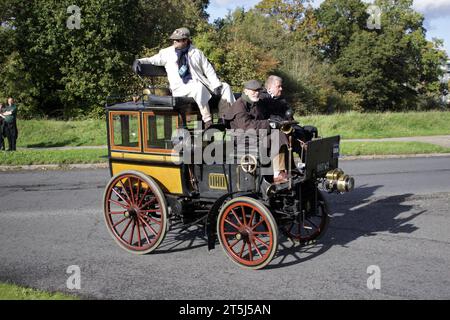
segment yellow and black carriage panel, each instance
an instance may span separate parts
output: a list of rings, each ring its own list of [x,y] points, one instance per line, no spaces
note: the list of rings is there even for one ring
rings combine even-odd
[[[183,167],[179,162],[179,155],[175,153],[170,142],[172,133],[178,126],[180,122],[179,113],[168,110],[150,110],[134,103],[125,103],[112,106],[107,108],[109,156],[110,171],[113,176],[125,171],[132,170],[141,172],[155,179],[160,185],[164,192],[181,195],[188,191],[184,185],[183,172]]]
[[[186,130],[192,135],[194,131],[201,122],[199,114],[186,108],[187,112],[180,112],[169,107],[133,103],[129,102],[107,107],[108,140],[109,160],[111,177],[129,170],[140,172],[154,179],[166,194],[191,197],[196,195],[204,199],[213,201],[224,194],[233,192],[254,190],[256,185],[254,175],[243,170],[239,163],[241,159],[236,159],[231,163],[226,163],[225,158],[218,164],[204,164],[202,151],[209,141],[201,141],[199,145],[197,140],[191,136],[191,147],[180,151],[174,148],[174,131],[178,129]],[[191,156],[184,158],[183,152],[192,152]],[[194,152],[199,152],[201,156],[200,161],[196,160],[199,155],[194,155]],[[217,141],[219,145],[225,147],[224,141]],[[226,135],[219,135],[223,139]],[[191,159],[186,163],[184,159]],[[228,156],[224,152],[224,157]]]

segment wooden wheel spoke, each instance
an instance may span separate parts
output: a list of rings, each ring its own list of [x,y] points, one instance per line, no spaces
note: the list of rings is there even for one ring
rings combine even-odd
[[[124,214],[128,211],[124,210],[126,211],[111,211],[107,214],[112,215],[117,215]]]
[[[132,229],[130,237],[129,244],[132,245],[132,241],[134,236],[135,227],[136,225],[136,221],[133,219],[131,219],[129,220],[133,221]]]
[[[112,227],[114,228],[120,224],[124,221],[128,219],[129,218],[125,217],[124,218],[115,223]]]
[[[229,244],[229,247],[232,248],[235,246],[237,246],[235,245],[241,241],[240,239],[236,239],[232,244]]]
[[[270,246],[262,240],[260,238],[256,237],[253,238],[263,245],[268,249],[270,248]]]
[[[248,224],[249,227],[251,227],[253,220],[255,212],[255,211],[253,208],[252,210]]]
[[[142,203],[150,189],[151,188],[147,188],[145,192],[140,199],[140,200],[137,206],[138,208],[142,208],[142,206],[143,208]]]
[[[123,196],[119,194],[115,189],[116,188],[112,188],[112,190],[123,202],[128,203],[130,203],[122,197]],[[110,202],[114,202],[116,204],[125,208],[128,208],[118,202],[112,199],[109,199]]]
[[[227,235],[235,235],[239,233],[237,232],[225,232],[222,234]]]
[[[239,224],[240,225],[242,226],[242,222],[241,221],[238,217],[234,210],[235,209],[231,209],[231,211],[234,216]]]
[[[266,221],[263,220],[265,219],[261,219],[261,221],[260,221],[255,225],[252,227],[250,228],[253,230]]]
[[[142,226],[145,238],[147,242],[147,244],[151,244],[151,243],[149,239],[149,237],[145,229],[145,225],[143,224]]]
[[[140,217],[138,218],[142,221],[140,222],[143,222],[156,237],[158,233],[151,227],[152,226],[148,224],[147,221],[144,221],[146,220]]]
[[[133,188],[132,178],[131,176],[128,180],[128,182],[130,193],[130,199],[134,205],[135,203]]]
[[[138,183],[137,190],[135,197],[135,205],[138,202],[139,198],[140,191],[142,182],[141,179],[138,179]]]
[[[140,226],[139,219],[136,219],[137,228],[138,238],[138,243],[139,247],[142,247],[141,241],[141,237]]]
[[[243,219],[243,225],[247,225],[246,219],[246,215],[244,206],[241,206],[242,213]]]
[[[123,240],[123,236],[127,230],[132,221],[132,219],[129,219],[129,221],[127,225],[120,235],[120,239],[121,237]]]
[[[153,198],[144,204],[145,205],[140,206],[140,208],[144,208],[151,204],[157,200],[155,196],[154,198]]]
[[[121,184],[124,191],[124,195],[125,194],[127,198],[129,203],[133,203],[132,200],[131,200],[129,195],[127,189],[124,184],[120,179],[119,181]]]
[[[256,243],[252,237],[251,240],[251,241],[255,248],[258,254],[262,259],[263,257],[263,256]]]
[[[149,213],[154,213],[161,212],[161,210],[159,209],[153,209],[149,210],[142,210],[142,212]]]
[[[268,231],[262,231],[260,232],[253,232],[253,234],[258,235],[268,235],[271,233]]]
[[[150,221],[155,223],[159,225],[163,224],[161,223],[163,222],[155,219],[155,218],[145,215],[141,217],[143,218],[142,219],[146,220],[150,220]]]
[[[241,259],[244,251],[245,245],[245,241],[242,241],[242,245],[241,250],[239,254],[239,257],[241,257]]]
[[[249,242],[247,243],[249,254],[249,260],[252,261],[253,261],[253,257],[252,248],[251,242]]]
[[[224,222],[226,222],[232,226],[237,230],[241,229],[240,228],[240,227],[236,225],[227,219],[225,219]]]
[[[315,223],[310,220],[311,219],[306,218],[306,222],[307,220],[312,226],[318,230],[320,230],[320,226],[319,228]]]

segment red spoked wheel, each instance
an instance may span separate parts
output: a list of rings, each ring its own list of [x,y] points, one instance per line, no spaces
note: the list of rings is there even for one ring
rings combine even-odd
[[[128,171],[119,174],[111,179],[106,188],[104,195],[104,216],[107,228],[113,238],[119,246],[129,252],[137,254],[146,254],[156,249],[164,238],[167,230],[167,204],[163,193],[157,183],[151,178],[141,173],[132,171]]]
[[[282,231],[290,238],[295,242],[302,244],[306,244],[312,241],[319,239],[323,235],[327,228],[329,223],[329,214],[328,207],[321,193],[318,193],[318,203],[317,212],[313,212],[311,208],[309,211],[311,212],[306,212],[299,215],[292,221],[286,224],[282,227]]]
[[[217,225],[218,238],[223,249],[229,258],[234,262],[245,268],[254,269],[260,269],[266,266],[272,259],[277,251],[278,243],[278,234],[277,225],[270,211],[261,203],[253,198],[245,197],[239,197],[230,201],[223,207],[218,216]]]

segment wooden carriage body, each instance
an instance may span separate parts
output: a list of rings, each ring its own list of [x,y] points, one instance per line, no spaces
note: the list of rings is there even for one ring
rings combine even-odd
[[[304,151],[297,160],[302,164],[296,175],[290,176],[288,184],[273,184],[271,163],[262,163],[258,146],[251,143],[242,149],[232,142],[233,134],[222,124],[215,124],[205,132],[198,109],[193,99],[155,95],[154,87],[150,87],[136,101],[107,105],[105,109],[108,134],[108,154],[111,179],[104,192],[104,217],[108,230],[118,245],[129,252],[140,254],[150,253],[157,248],[170,228],[178,222],[186,225],[199,224],[204,227],[208,238],[208,248],[213,249],[218,239],[228,257],[234,262],[245,268],[260,269],[269,263],[277,251],[279,231],[301,245],[318,239],[325,231],[329,221],[329,210],[320,190],[320,183],[325,191],[350,191],[353,187],[353,179],[338,169],[339,145],[339,136],[315,139],[304,144]],[[165,76],[165,71],[159,67],[143,65],[144,75]],[[206,161],[204,157],[206,149],[214,156],[213,161]],[[210,101],[211,110],[214,111],[215,101]]]

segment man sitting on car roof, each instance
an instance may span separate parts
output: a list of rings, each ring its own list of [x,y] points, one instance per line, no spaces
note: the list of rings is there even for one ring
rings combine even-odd
[[[168,77],[170,88],[174,97],[192,97],[196,102],[200,110],[205,127],[208,128],[212,123],[212,117],[208,102],[211,98],[213,94],[218,95],[230,105],[235,102],[235,99],[230,86],[226,83],[220,81],[216,74],[215,70],[202,51],[194,47],[190,39],[190,33],[189,29],[183,27],[175,30],[169,38],[173,41],[173,45],[167,48],[160,50],[158,54],[148,58],[137,59],[133,65],[133,69],[136,73],[140,73],[141,64],[151,63],[151,64],[165,67]]]

